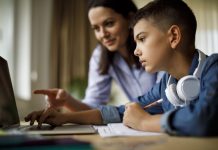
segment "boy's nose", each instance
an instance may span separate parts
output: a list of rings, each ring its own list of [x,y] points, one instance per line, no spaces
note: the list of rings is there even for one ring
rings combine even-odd
[[[134,51],[134,55],[136,56],[140,56],[141,53],[139,49],[136,47],[136,49]]]

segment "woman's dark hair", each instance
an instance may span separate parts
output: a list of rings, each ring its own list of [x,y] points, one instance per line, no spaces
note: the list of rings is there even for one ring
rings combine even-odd
[[[117,13],[121,14],[124,18],[129,19],[129,14],[132,13],[136,13],[137,9],[136,5],[131,1],[133,0],[89,0],[88,3],[88,12],[91,8],[98,7],[105,7],[109,8],[113,10]],[[112,64],[114,56],[114,52],[110,52],[107,48],[102,45],[101,44],[102,49],[100,61],[100,66],[99,68],[100,74],[106,74],[108,71],[110,64]],[[132,29],[129,29],[129,35],[126,42],[129,56],[129,58],[133,58],[135,63],[138,69],[140,66],[140,64],[138,59],[135,55],[134,57],[134,50],[136,46],[134,41],[133,38],[133,34]]]

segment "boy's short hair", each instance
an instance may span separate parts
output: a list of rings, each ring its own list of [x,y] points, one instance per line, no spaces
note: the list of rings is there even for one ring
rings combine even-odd
[[[165,31],[169,29],[172,25],[177,25],[182,30],[181,33],[185,38],[182,38],[189,43],[194,43],[195,41],[195,35],[197,26],[197,22],[193,12],[192,11],[187,5],[186,3],[181,0],[154,0],[143,7],[136,13],[131,23],[131,28],[133,28],[139,20],[144,19],[150,21],[160,29]]]

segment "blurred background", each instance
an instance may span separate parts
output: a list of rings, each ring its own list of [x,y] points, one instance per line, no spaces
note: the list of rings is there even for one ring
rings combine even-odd
[[[18,109],[21,121],[25,115],[34,110],[42,109],[45,104],[43,96],[33,95],[32,92],[34,89],[49,88],[63,88],[69,91],[76,97],[82,100],[87,83],[87,75],[90,56],[97,43],[87,17],[86,0],[0,0],[0,55],[8,61]],[[196,42],[196,47],[209,55],[218,52],[218,0],[185,0],[195,13],[198,23]],[[112,90],[112,104],[118,105],[126,101],[126,97],[114,82]],[[140,9],[151,0],[133,0]],[[119,103],[115,100],[119,99]]]

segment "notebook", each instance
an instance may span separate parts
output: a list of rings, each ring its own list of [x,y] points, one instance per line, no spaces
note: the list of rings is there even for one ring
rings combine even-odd
[[[49,135],[76,134],[89,134],[96,133],[96,131],[93,127],[92,125],[85,125],[69,124],[61,126],[56,127],[52,127],[48,125],[43,125],[42,129],[38,129],[36,126],[32,127],[28,126],[21,126],[17,108],[13,89],[12,85],[8,66],[7,61],[0,56],[0,128],[5,129],[15,129],[33,134]]]
[[[141,131],[130,128],[126,126],[122,123],[110,123],[108,124],[106,125],[108,126],[94,126],[98,131],[99,135],[102,137],[107,137],[124,136],[152,136],[163,135],[159,132],[149,132]]]

